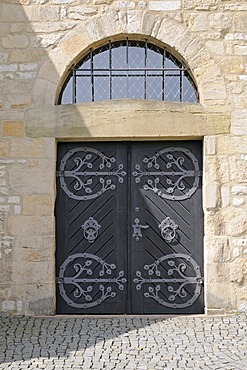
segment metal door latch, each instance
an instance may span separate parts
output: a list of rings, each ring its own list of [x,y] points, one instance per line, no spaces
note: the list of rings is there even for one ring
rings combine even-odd
[[[140,241],[139,240],[142,236],[142,234],[141,229],[145,229],[149,228],[149,225],[140,225],[140,221],[137,217],[134,221],[135,222],[132,226],[133,228],[133,232],[132,237],[136,239],[136,241]]]

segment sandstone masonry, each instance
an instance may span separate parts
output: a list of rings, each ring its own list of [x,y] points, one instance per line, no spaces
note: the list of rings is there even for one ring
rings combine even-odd
[[[0,4],[0,247],[0,310],[20,314],[55,314],[55,234],[54,207],[56,192],[55,185],[56,141],[63,140],[146,139],[202,139],[204,144],[203,206],[204,210],[204,242],[206,309],[208,313],[247,311],[247,43],[247,3],[237,0],[163,0],[157,1],[131,0],[2,0]],[[194,104],[139,101],[116,101],[94,104],[88,103],[70,106],[56,106],[59,92],[70,66],[88,51],[90,46],[101,45],[110,38],[117,41],[123,35],[134,35],[138,38],[154,39],[170,48],[189,65],[194,75],[200,95],[200,104]],[[118,116],[118,128],[113,119]],[[141,122],[142,128],[138,127],[137,122]]]

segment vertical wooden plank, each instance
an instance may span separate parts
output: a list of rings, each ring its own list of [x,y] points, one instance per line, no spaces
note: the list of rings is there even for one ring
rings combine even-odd
[[[129,229],[131,230],[130,245],[130,262],[131,274],[130,272],[131,289],[130,293],[131,297],[131,313],[138,314],[142,314],[144,305],[144,297],[142,291],[136,289],[136,284],[133,283],[134,279],[136,279],[136,273],[141,269],[145,262],[144,258],[145,244],[144,246],[145,240],[144,234],[146,231],[146,229],[138,229],[138,225],[146,225],[145,215],[143,211],[142,191],[142,182],[136,184],[135,178],[133,174],[136,170],[136,165],[142,163],[143,153],[143,142],[133,142],[131,146],[132,147],[130,159],[131,163],[130,168],[130,222]],[[142,236],[138,235],[138,231],[142,234]]]

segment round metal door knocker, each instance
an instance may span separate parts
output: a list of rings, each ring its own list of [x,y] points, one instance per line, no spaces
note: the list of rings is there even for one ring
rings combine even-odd
[[[86,239],[91,243],[93,243],[96,239],[98,236],[98,231],[101,227],[95,219],[92,218],[94,217],[90,217],[89,219],[85,221],[83,225],[81,227],[83,230],[83,234]]]
[[[172,219],[169,218],[171,217],[166,217],[159,225],[160,230],[161,228],[161,234],[162,238],[168,242],[172,242],[175,239],[176,235],[176,230],[178,227]]]

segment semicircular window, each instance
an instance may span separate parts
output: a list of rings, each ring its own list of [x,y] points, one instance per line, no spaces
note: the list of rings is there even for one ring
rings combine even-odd
[[[58,104],[69,104],[118,99],[138,99],[155,100],[179,102],[198,102],[198,93],[190,70],[180,61],[164,48],[152,44],[146,41],[134,41],[126,39],[121,41],[111,42],[94,50],[92,50],[78,63],[72,67],[62,88],[59,98]]]

